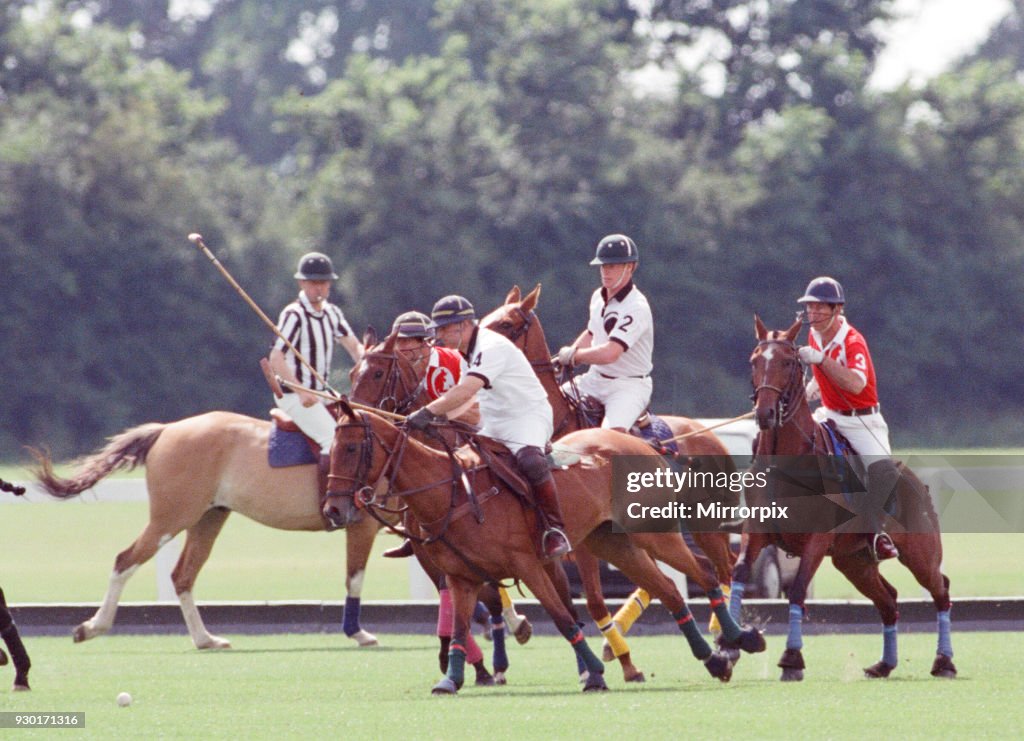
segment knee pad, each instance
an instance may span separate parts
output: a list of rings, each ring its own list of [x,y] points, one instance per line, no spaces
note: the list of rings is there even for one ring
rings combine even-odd
[[[533,446],[524,446],[515,455],[518,466],[531,485],[536,485],[546,480],[550,475],[550,471],[546,457],[540,448]]]

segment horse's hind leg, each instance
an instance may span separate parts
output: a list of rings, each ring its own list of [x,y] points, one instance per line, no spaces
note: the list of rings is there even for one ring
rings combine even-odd
[[[473,611],[476,605],[479,586],[459,577],[446,576],[446,582],[452,602],[453,622],[452,638],[449,649],[449,657],[445,676],[432,688],[432,694],[455,694],[464,684],[464,672],[467,655],[467,643]]]
[[[162,533],[151,521],[132,545],[117,555],[105,597],[100,607],[92,617],[76,627],[72,633],[74,642],[81,642],[106,633],[112,626],[115,618],[120,597],[127,582],[141,564],[149,560],[161,546],[177,533]]]
[[[588,549],[577,549],[574,557],[583,587],[588,611],[600,630],[604,639],[603,660],[608,661],[618,658],[625,682],[645,682],[644,673],[637,668],[631,659],[630,649],[617,624],[608,611],[600,581],[599,561]]]
[[[940,567],[942,555],[941,544],[938,534],[908,534],[898,537],[897,544],[900,550],[900,559],[921,585],[931,596],[937,612],[937,649],[931,672],[933,676],[944,678],[954,678],[958,672],[952,660],[953,652],[951,633],[951,601],[949,591],[949,579],[941,572]]]
[[[194,600],[193,587],[198,573],[209,557],[214,542],[231,511],[225,508],[217,507],[209,510],[192,526],[187,531],[186,541],[178,561],[171,575],[172,580],[187,627],[196,649],[222,649],[231,647],[230,641],[209,633],[204,624]]]
[[[731,597],[730,586],[733,569],[736,561],[736,557],[731,550],[728,533],[699,531],[691,533],[695,543],[707,558],[711,565],[727,603]],[[713,633],[719,633],[722,628],[721,621],[716,613],[712,612],[709,624],[709,630]]]
[[[860,555],[845,554],[838,557],[833,557],[834,564],[858,590],[873,602],[882,619],[883,627],[883,650],[881,659],[873,665],[864,669],[865,676],[869,678],[887,678],[898,664],[897,636],[897,622],[898,618],[896,589],[882,576],[876,563],[867,560]]]
[[[377,646],[379,642],[375,636],[362,628],[360,623],[361,593],[369,556],[380,525],[370,517],[365,517],[346,526],[346,597],[343,618],[343,633],[362,647]]]
[[[8,609],[2,588],[0,591],[0,634],[10,653],[15,669],[15,676],[13,686],[13,691],[26,691],[30,689],[28,681],[28,674],[31,664],[27,651],[22,642],[16,625]],[[0,649],[0,666],[7,664],[7,655]]]

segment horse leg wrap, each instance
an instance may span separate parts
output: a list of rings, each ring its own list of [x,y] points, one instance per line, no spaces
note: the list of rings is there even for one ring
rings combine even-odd
[[[498,592],[500,599],[503,613],[508,610],[513,608],[513,602],[506,589],[499,586],[498,588]]]
[[[682,609],[672,615],[680,629],[686,638],[693,654],[696,658],[702,661],[706,660],[713,652],[710,646],[702,635],[688,607],[684,605]]]
[[[730,614],[736,622],[740,622],[742,611],[742,602],[745,590],[745,584],[743,583],[734,581],[731,586],[729,601],[729,610]]]
[[[450,592],[447,588],[440,590],[440,602],[439,606],[437,626],[436,630],[439,637],[451,637],[453,630],[454,612]]]
[[[883,651],[881,661],[894,668],[898,663],[897,642],[897,624],[883,626]]]
[[[473,633],[467,631],[465,644],[466,650],[466,659],[469,664],[474,665],[483,660],[483,653],[472,634]]]
[[[938,642],[937,653],[944,656],[951,658],[953,657],[953,649],[951,639],[951,617],[949,609],[937,613],[937,620]]]
[[[627,634],[633,624],[650,604],[650,594],[641,588],[637,588],[630,596],[627,600],[616,613],[613,619],[618,626],[622,634]]]
[[[604,670],[604,666],[600,659],[595,655],[586,642],[583,634],[578,625],[573,625],[567,630],[563,631],[563,635],[571,644],[575,652],[579,664],[581,661],[585,669],[593,675],[603,674]]]
[[[346,636],[351,637],[360,631],[360,622],[361,598],[349,596],[345,600],[343,616],[343,630]]]
[[[446,676],[454,683],[457,688],[461,688],[464,682],[464,671],[466,659],[466,651],[465,647],[458,643],[452,642],[449,650],[448,665]]]
[[[509,667],[509,661],[506,650],[505,641],[505,633],[504,622],[501,616],[491,616],[491,633],[493,641],[493,667],[495,672],[505,672]]]
[[[615,658],[618,658],[630,651],[627,643],[620,632],[617,626],[610,616],[607,616],[597,622],[598,626],[609,645]]]
[[[718,619],[724,640],[731,643],[738,640],[741,633],[741,629],[737,622],[733,617],[726,603],[726,599],[720,587],[716,587],[708,593],[709,602],[714,614]]]
[[[792,604],[789,607],[789,631],[786,646],[787,650],[801,651],[803,646],[802,637],[802,623],[804,615],[804,609],[802,605]]]

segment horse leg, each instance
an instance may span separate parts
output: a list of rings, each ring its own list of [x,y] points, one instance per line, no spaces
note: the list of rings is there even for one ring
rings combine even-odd
[[[608,610],[604,598],[599,575],[599,560],[588,550],[585,548],[577,550],[574,556],[583,586],[588,610],[604,637],[603,656],[604,661],[610,661],[614,658],[619,660],[625,682],[645,682],[645,676],[633,663],[628,645]]]
[[[209,509],[194,525],[187,529],[186,541],[178,561],[172,572],[171,577],[183,616],[196,649],[224,649],[232,647],[229,641],[208,632],[197,608],[192,590],[198,573],[208,559],[214,543],[231,511],[226,508],[217,507]]]
[[[789,629],[785,651],[777,664],[782,670],[781,681],[802,681],[804,677],[805,664],[802,654],[802,624],[805,614],[805,602],[809,584],[824,557],[832,537],[813,535],[808,540],[801,554],[800,565],[790,590],[789,601]],[[744,562],[744,566],[752,565],[757,553],[747,552],[748,561]],[[741,563],[737,562],[737,573]],[[732,595],[735,597],[736,584]],[[751,536],[752,542],[756,536]]]
[[[748,627],[743,630],[729,611],[724,593],[716,577],[698,561],[680,534],[676,533],[655,533],[637,534],[633,536],[633,541],[647,551],[652,558],[664,563],[694,579],[707,594],[712,610],[712,615],[716,617],[721,630],[722,645],[732,648],[740,648],[749,653],[756,653],[765,650],[766,644],[762,634],[754,628]]]
[[[951,602],[949,592],[949,579],[940,571],[942,555],[940,536],[936,533],[922,534],[918,533],[895,536],[900,553],[900,560],[912,573],[920,585],[928,591],[932,598],[937,612],[937,649],[931,672],[932,676],[943,678],[955,678],[957,671],[952,659],[953,651],[951,636]]]
[[[180,530],[176,529],[172,532],[161,532],[151,521],[132,545],[117,555],[106,593],[100,607],[93,616],[76,627],[72,633],[74,642],[81,642],[108,632],[115,618],[120,597],[127,582],[141,564],[149,560],[162,545],[174,537]]]
[[[501,604],[501,613],[504,623],[520,645],[527,643],[532,635],[532,625],[525,615],[518,613],[508,592],[504,587],[498,586],[497,591]],[[492,623],[494,615],[492,611]]]
[[[16,625],[8,609],[3,590],[0,588],[0,635],[10,652],[10,656],[15,668],[15,676],[13,684],[13,691],[28,691],[30,687],[28,681],[28,674],[31,664],[29,656],[22,642]],[[0,649],[0,666],[7,664],[7,655]]]
[[[875,664],[865,669],[864,673],[867,678],[884,678],[889,676],[898,663],[897,638],[897,622],[898,618],[896,589],[881,575],[877,563],[861,557],[844,554],[838,557],[834,556],[833,561],[836,567],[858,590],[872,601],[881,616],[883,625],[883,651],[881,659]]]
[[[736,558],[730,547],[730,538],[728,533],[710,532],[693,532],[691,534],[695,543],[710,561],[713,570],[727,603],[731,596],[730,583]],[[714,634],[721,632],[722,628],[718,614],[713,612],[709,622],[709,631]]]
[[[377,646],[379,641],[374,635],[363,629],[360,624],[361,593],[365,576],[365,571],[371,550],[380,525],[371,517],[364,517],[356,522],[350,522],[346,528],[346,597],[343,616],[343,630],[346,636],[356,641],[360,647]]]
[[[490,619],[490,632],[493,650],[492,655],[492,662],[494,671],[493,684],[505,685],[507,681],[506,673],[509,667],[509,661],[506,649],[505,638],[505,624],[502,612],[502,601],[498,591],[493,584],[485,584],[480,588],[479,597],[481,601],[487,608]]]
[[[464,682],[464,669],[467,656],[466,640],[469,633],[472,614],[476,604],[479,585],[459,577],[446,576],[448,590],[451,595],[453,619],[452,636],[446,674],[432,689],[432,694],[438,695],[447,694],[456,694]]]
[[[632,542],[625,534],[612,532],[610,526],[603,525],[588,535],[584,543],[594,554],[614,564],[632,581],[660,600],[673,616],[686,639],[694,656],[703,663],[711,675],[726,683],[731,678],[732,662],[720,652],[714,651],[701,634],[682,596],[671,580],[661,572],[648,554]]]

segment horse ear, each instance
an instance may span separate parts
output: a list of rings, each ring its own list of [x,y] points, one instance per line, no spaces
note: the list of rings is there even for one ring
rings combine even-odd
[[[514,285],[507,295],[504,303],[506,305],[519,302],[521,299],[521,293],[520,289],[518,285]]]
[[[371,326],[367,326],[363,336],[363,343],[364,347],[369,348],[378,343],[378,340],[376,330]]]
[[[534,289],[523,299],[520,308],[524,311],[528,312],[534,310],[539,299],[541,291],[541,284],[538,283]]]
[[[755,322],[755,332],[756,338],[760,341],[767,339],[768,331],[758,315],[755,314],[754,318]]]
[[[396,327],[385,339],[383,349],[383,353],[392,353],[398,336],[398,330]]]
[[[354,410],[349,403],[347,396],[342,395],[338,401],[339,407],[344,415],[350,418],[355,418],[356,415]]]
[[[787,340],[791,342],[795,342],[796,338],[799,333],[801,329],[802,323],[801,319],[798,317],[794,323],[786,332],[785,336]]]

